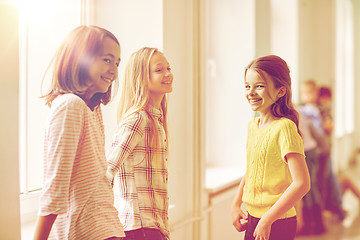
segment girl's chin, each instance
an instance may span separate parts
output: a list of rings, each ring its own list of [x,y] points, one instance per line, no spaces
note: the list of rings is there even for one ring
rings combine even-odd
[[[251,105],[251,109],[254,111],[258,111],[258,106],[255,106]]]

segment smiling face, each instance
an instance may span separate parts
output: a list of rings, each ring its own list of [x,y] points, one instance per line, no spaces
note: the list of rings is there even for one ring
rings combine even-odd
[[[115,41],[110,38],[106,37],[103,43],[103,50],[101,54],[95,58],[89,69],[88,76],[88,81],[90,84],[88,89],[86,98],[89,99],[96,93],[103,93],[107,92],[112,83],[118,76],[118,68],[120,61],[120,47]]]
[[[276,102],[277,99],[283,95],[281,88],[276,89],[272,81],[270,76],[265,72],[263,72],[264,80],[259,73],[251,69],[246,72],[245,83],[245,95],[253,111],[259,111],[263,115],[270,113],[270,109],[272,104]]]
[[[149,81],[148,85],[150,94],[150,98],[161,98],[167,93],[173,92],[172,91],[173,75],[171,71],[171,69],[167,60],[164,55],[160,52],[155,52],[151,58],[150,61],[149,68],[150,72]]]

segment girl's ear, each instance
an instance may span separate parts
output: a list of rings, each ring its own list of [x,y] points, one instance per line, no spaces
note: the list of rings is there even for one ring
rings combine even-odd
[[[279,98],[283,97],[286,93],[286,88],[287,87],[284,86],[280,87],[277,97]]]

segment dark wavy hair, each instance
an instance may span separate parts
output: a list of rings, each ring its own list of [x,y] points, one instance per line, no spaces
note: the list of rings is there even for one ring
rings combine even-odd
[[[292,103],[291,81],[290,72],[289,68],[287,64],[283,59],[278,56],[274,55],[269,55],[254,59],[245,69],[245,77],[248,70],[250,69],[256,72],[265,80],[266,78],[264,72],[268,74],[271,78],[276,89],[281,87],[285,87],[286,91],[285,95],[279,98],[271,107],[271,112],[275,117],[279,118],[283,117],[287,118],[291,120],[296,124],[298,132],[301,134],[299,128],[299,116]]]

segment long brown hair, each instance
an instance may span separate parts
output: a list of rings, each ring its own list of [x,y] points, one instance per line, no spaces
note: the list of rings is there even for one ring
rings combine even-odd
[[[278,118],[285,117],[291,120],[296,124],[298,132],[301,135],[299,128],[299,116],[292,103],[291,81],[290,72],[289,68],[287,64],[283,59],[278,56],[274,55],[269,55],[267,56],[259,57],[254,60],[246,67],[245,72],[245,76],[249,69],[256,71],[263,79],[265,79],[264,72],[268,74],[271,78],[276,89],[278,89],[281,87],[285,87],[286,89],[285,95],[279,98],[276,102],[272,104],[271,108],[271,112],[273,116]]]
[[[107,30],[97,26],[88,26],[82,25],[72,30],[64,40],[54,56],[47,69],[46,74],[52,67],[52,76],[50,88],[46,94],[41,97],[45,98],[46,105],[51,106],[52,101],[58,96],[67,93],[73,93],[81,97],[85,94],[88,88],[87,75],[91,62],[102,52],[103,46],[103,41],[106,36],[113,40],[120,46],[119,42],[113,34]],[[96,93],[90,100],[88,106],[94,108],[103,103],[105,106],[111,99],[112,84],[106,93]],[[43,83],[46,75],[45,73]]]

